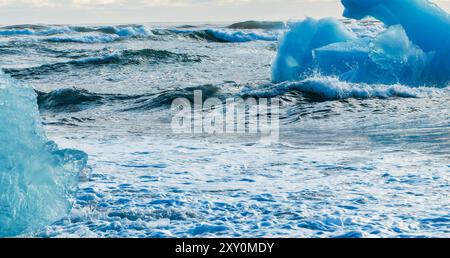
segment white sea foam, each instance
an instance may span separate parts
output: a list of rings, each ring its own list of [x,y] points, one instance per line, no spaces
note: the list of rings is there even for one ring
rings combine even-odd
[[[82,36],[78,36],[72,37],[68,36],[58,37],[53,37],[47,38],[44,40],[52,42],[56,42],[71,43],[69,42],[76,43],[108,43],[113,42],[119,39],[120,37],[113,35],[84,35]]]
[[[54,27],[46,29],[40,30],[38,30],[30,28],[10,29],[0,29],[0,35],[3,36],[13,36],[28,35],[44,36],[60,34],[67,34],[74,33],[74,31],[68,27],[66,26],[57,26],[59,27]]]
[[[443,91],[439,89],[430,87],[411,87],[399,84],[390,85],[378,84],[354,83],[342,81],[335,77],[321,76],[314,76],[301,81],[287,82],[260,87],[256,89],[252,89],[246,88],[243,93],[247,94],[261,96],[279,96],[291,91],[299,91],[305,93],[313,94],[324,99],[338,99],[357,98],[361,99],[374,98],[388,98],[395,97],[414,98],[425,97],[437,94],[441,94]]]
[[[227,30],[211,29],[206,30],[211,33],[217,38],[225,41],[232,42],[245,42],[261,40],[262,41],[277,41],[278,39],[278,35],[273,33],[268,33],[258,32],[260,33],[254,32],[249,32],[239,31]]]

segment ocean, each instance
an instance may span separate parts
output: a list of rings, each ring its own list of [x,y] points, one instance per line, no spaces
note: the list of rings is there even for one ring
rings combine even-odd
[[[0,67],[9,77],[34,88],[46,136],[63,148],[82,150],[88,155],[88,171],[78,186],[69,215],[52,224],[24,235],[33,237],[374,237],[450,237],[450,115],[450,88],[446,86],[347,82],[330,75],[315,74],[299,81],[275,83],[272,79],[272,64],[277,54],[278,41],[288,28],[282,23],[253,23],[234,24],[139,24],[117,25],[30,25],[4,26],[0,28]],[[279,136],[275,142],[263,143],[257,135],[183,134],[174,133],[171,126],[173,115],[172,102],[180,97],[191,101],[199,90],[205,98],[278,98],[280,102],[279,113]],[[371,38],[385,28],[382,23],[344,20],[345,26],[358,35]]]

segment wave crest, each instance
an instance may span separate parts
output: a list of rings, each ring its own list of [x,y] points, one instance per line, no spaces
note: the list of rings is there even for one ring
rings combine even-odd
[[[224,29],[215,29],[193,30],[178,30],[171,30],[172,33],[184,35],[191,38],[201,40],[206,40],[211,42],[228,43],[241,43],[253,41],[278,41],[278,34],[276,33],[259,32],[251,31],[239,31]]]
[[[73,30],[72,30],[67,26],[49,27],[45,26],[31,25],[29,26],[22,26],[18,27],[16,26],[4,27],[0,28],[0,35],[3,36],[13,36],[28,35],[47,36],[51,35],[62,34],[73,33]]]
[[[171,63],[177,63],[200,62],[202,57],[190,55],[183,53],[176,53],[164,50],[146,49],[142,49],[138,50],[126,50],[118,52],[111,52],[97,56],[86,57],[64,62],[55,63],[20,69],[5,69],[5,72],[16,78],[25,78],[45,75],[60,72],[67,72],[74,68],[90,68],[94,66],[105,65],[137,65],[146,63],[148,64]]]
[[[215,96],[220,91],[220,87],[208,84],[194,87],[180,88],[168,90],[157,93],[151,93],[136,95],[112,94],[93,93],[83,89],[69,88],[60,89],[46,93],[37,91],[39,108],[43,111],[60,112],[76,112],[91,108],[108,103],[119,102],[121,111],[137,111],[150,110],[160,108],[164,108],[170,106],[175,99],[180,98],[185,98],[194,101],[194,92],[198,90],[202,91],[202,96],[204,99]]]
[[[289,92],[296,91],[314,96],[316,98],[325,100],[332,99],[343,99],[354,98],[358,99],[379,98],[390,98],[394,97],[411,98],[426,97],[440,92],[440,89],[427,87],[419,87],[411,88],[411,87],[399,84],[390,85],[378,84],[354,83],[342,81],[335,77],[319,76],[314,76],[301,81],[297,81],[285,82],[277,84],[272,84],[263,86],[256,89],[246,89],[243,91],[245,96],[264,97],[274,97],[281,96]]]

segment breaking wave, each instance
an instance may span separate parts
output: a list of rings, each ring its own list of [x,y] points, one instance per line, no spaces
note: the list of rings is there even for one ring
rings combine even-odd
[[[69,36],[59,37],[54,37],[46,38],[45,40],[49,42],[60,43],[109,43],[121,39],[121,38],[117,36],[103,35],[84,35],[86,36],[67,37]]]
[[[183,26],[172,29],[152,29],[143,25],[102,26],[58,26],[52,27],[32,25],[9,27],[4,27],[0,28],[0,36],[45,36],[42,40],[55,43],[84,43],[88,44],[105,43],[109,43],[121,40],[133,38],[153,38],[157,36],[179,35],[198,40],[204,40],[212,42],[231,43],[239,43],[255,41],[277,41],[282,30],[286,28],[286,24],[282,22],[260,22],[248,21],[250,22],[237,23],[221,29],[217,28],[205,28],[201,29],[194,26]]]
[[[71,112],[80,111],[90,106],[104,103],[103,101],[104,97],[103,95],[91,93],[86,90],[78,89],[67,88],[63,88],[47,93],[37,91],[38,98],[37,98],[39,109],[44,110],[59,112]]]
[[[52,27],[36,25],[23,25],[21,26],[6,26],[0,28],[0,35],[3,36],[31,35],[42,36],[47,36],[59,34],[89,33],[93,32],[97,32],[105,34],[114,34],[120,37],[143,37],[152,36],[153,34],[151,29],[143,25],[125,26],[95,26],[91,27],[87,26],[58,26]]]
[[[168,108],[176,98],[185,98],[194,101],[194,91],[201,90],[204,99],[214,96],[220,92],[220,87],[208,84],[195,87],[180,88],[164,91],[157,93],[152,93],[136,95],[112,94],[92,93],[83,89],[70,88],[60,89],[46,93],[37,91],[39,108],[43,111],[60,112],[76,112],[101,105],[117,102],[120,104],[120,111],[131,111],[148,110],[160,108]]]
[[[202,91],[202,99],[214,97],[224,100],[228,98],[240,97],[245,99],[249,97],[266,98],[283,97],[290,93],[299,93],[313,101],[336,100],[353,98],[356,99],[364,99],[377,98],[381,99],[392,98],[422,98],[436,96],[450,93],[450,88],[438,89],[439,88],[421,87],[413,88],[403,85],[392,85],[352,83],[341,81],[335,77],[316,76],[302,81],[290,82],[275,84],[260,85],[255,87],[247,86],[237,93],[233,92],[227,91],[228,85],[214,85],[208,84],[194,87],[178,88],[163,91],[156,93],[151,93],[134,95],[116,94],[94,93],[88,91],[84,89],[70,88],[66,88],[60,89],[46,93],[37,91],[39,108],[43,111],[58,112],[76,112],[96,107],[107,104],[112,105],[117,103],[117,111],[141,111],[168,108],[176,98],[184,98],[194,103],[194,92],[198,90]]]
[[[266,85],[256,88],[248,88],[243,91],[245,96],[262,97],[274,97],[281,96],[289,92],[295,91],[314,96],[314,97],[322,100],[343,99],[354,98],[358,99],[381,98],[391,98],[395,97],[406,98],[420,98],[443,93],[442,89],[427,87],[417,87],[413,88],[405,85],[397,84],[392,85],[357,83],[353,83],[339,80],[337,77],[315,76],[299,81],[293,81]]]
[[[33,25],[29,25],[31,26],[21,27],[14,26],[4,27],[0,28],[0,36],[9,36],[28,35],[49,36],[49,35],[62,34],[73,33],[73,29],[72,31],[68,26],[50,27]]]
[[[261,32],[249,31],[238,31],[226,29],[216,29],[194,30],[178,30],[170,30],[174,33],[184,35],[191,38],[201,40],[205,40],[213,42],[228,43],[241,43],[253,41],[278,41],[278,34],[276,33]]]
[[[145,26],[142,25],[138,26],[106,26],[98,28],[95,30],[104,33],[111,34],[115,34],[121,37],[146,37],[154,35],[151,29]]]

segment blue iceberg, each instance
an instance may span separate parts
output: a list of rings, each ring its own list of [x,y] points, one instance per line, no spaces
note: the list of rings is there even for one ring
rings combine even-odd
[[[73,197],[77,189],[79,175],[86,168],[87,156],[84,152],[73,150],[59,150],[55,143],[48,141],[44,133],[41,123],[35,93],[32,88],[21,84],[5,75],[0,70],[0,118],[1,122],[0,127],[0,175],[0,237],[10,237],[36,230],[44,226],[52,223],[66,216],[71,208]]]
[[[314,52],[315,49],[334,43],[343,42],[347,42],[356,39],[356,35],[345,27],[342,23],[334,19],[330,18],[319,20],[309,18],[302,22],[289,24],[290,28],[289,32],[284,35],[280,43],[277,56],[274,62],[273,69],[273,80],[276,82],[295,80],[299,79],[300,75],[311,73],[315,63]]]
[[[403,84],[411,86],[431,85],[436,86],[447,86],[450,81],[450,15],[428,0],[341,0],[345,8],[344,16],[353,19],[362,19],[368,17],[372,17],[384,23],[386,28],[375,36],[357,36],[341,22],[332,18],[317,20],[310,18],[297,23],[290,24],[290,30],[281,38],[278,52],[272,68],[272,78],[274,82],[295,81],[302,80],[314,75],[332,76],[344,81],[356,83],[383,84],[391,85],[396,84]]]

